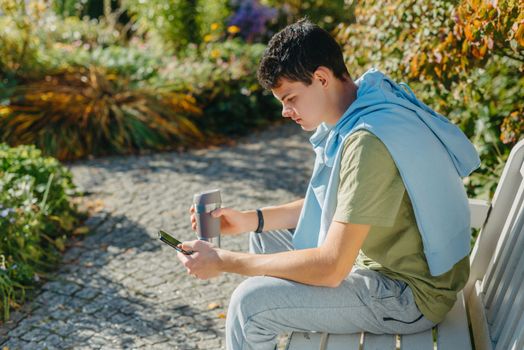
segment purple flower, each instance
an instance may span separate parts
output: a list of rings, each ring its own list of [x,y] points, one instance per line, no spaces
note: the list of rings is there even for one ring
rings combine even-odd
[[[258,35],[263,34],[266,30],[265,24],[277,16],[277,10],[260,4],[258,0],[245,0],[241,2],[239,7],[231,19],[229,24],[241,28],[240,35],[245,39],[249,41]]]

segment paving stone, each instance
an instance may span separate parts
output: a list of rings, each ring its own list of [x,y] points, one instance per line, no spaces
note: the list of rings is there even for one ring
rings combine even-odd
[[[62,320],[64,321],[70,318],[74,313],[75,312],[74,309],[65,310],[61,309],[56,309],[58,310],[54,310],[49,313],[49,317],[52,319],[58,320]]]
[[[48,336],[42,344],[45,347],[56,347],[56,348],[60,347],[60,346],[63,341],[63,339],[59,336],[55,334],[50,334],[52,335],[48,335]]]
[[[32,342],[28,342],[25,344],[23,349],[37,349],[41,348],[41,344],[40,346],[38,342],[36,342],[30,341]]]
[[[22,323],[8,333],[8,336],[11,337],[16,338],[20,337],[24,334],[29,332],[31,328],[31,326],[29,322],[22,322]]]
[[[34,342],[38,342],[46,338],[49,334],[49,333],[44,330],[36,328],[34,328],[28,332],[21,335],[20,338],[29,342],[33,341]]]
[[[213,338],[215,339],[208,339],[201,341],[198,342],[197,345],[199,349],[220,349],[222,345],[222,342],[217,338]]]
[[[89,304],[89,300],[83,299],[75,296],[68,302],[67,307],[73,310],[81,310],[88,302]]]
[[[104,308],[104,304],[97,302],[92,302],[82,307],[82,313],[87,314],[94,314]]]
[[[84,287],[84,288],[75,294],[74,293],[74,297],[85,299],[89,299],[87,300],[93,299],[101,292],[97,289],[89,287]]]
[[[74,331],[71,336],[72,337],[74,337],[77,341],[81,342],[85,342],[96,334],[98,333],[94,331],[89,329],[74,329]]]
[[[69,296],[73,294],[75,292],[81,288],[77,285],[73,283],[62,282],[54,281],[56,282],[51,282],[44,285],[43,288],[47,290],[51,291],[54,293],[61,294]]]
[[[55,329],[57,334],[63,337],[67,337],[70,336],[71,333],[75,332],[75,327],[71,324],[67,324],[59,326]]]
[[[105,338],[96,335],[92,337],[86,342],[89,346],[100,347],[106,345],[108,345],[108,340]]]
[[[166,335],[158,333],[156,333],[152,335],[144,338],[145,342],[151,345],[168,342],[170,340]]]

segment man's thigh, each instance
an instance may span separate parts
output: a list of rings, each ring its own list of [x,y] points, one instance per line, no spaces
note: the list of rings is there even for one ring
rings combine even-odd
[[[355,274],[336,288],[310,286],[292,281],[271,277],[252,277],[241,283],[232,295],[230,307],[238,307],[242,310],[229,310],[242,315],[246,334],[250,332],[250,328],[257,329],[263,328],[273,333],[278,333],[294,331],[314,331],[336,333],[351,333],[365,331],[381,332],[380,325],[370,307],[370,300],[367,277],[359,274]]]
[[[376,271],[356,268],[337,288],[311,286],[292,281],[271,277],[256,277],[250,278],[241,283],[232,296],[230,307],[242,309],[235,312],[242,314],[245,331],[265,329],[275,334],[294,331],[310,331],[336,333],[354,333],[362,331],[376,333],[411,333],[431,328],[432,324],[424,318],[416,306],[410,289],[405,283],[388,279]]]

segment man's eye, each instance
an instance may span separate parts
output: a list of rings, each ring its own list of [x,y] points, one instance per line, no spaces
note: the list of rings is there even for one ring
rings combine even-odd
[[[288,98],[288,100],[286,101],[290,102],[294,102],[296,98],[295,95],[294,97]]]

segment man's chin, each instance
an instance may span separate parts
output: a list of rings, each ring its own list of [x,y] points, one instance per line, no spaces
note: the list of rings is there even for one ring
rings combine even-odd
[[[317,127],[318,126],[304,125],[300,124],[300,128],[301,126],[302,130],[307,131],[315,131]]]

